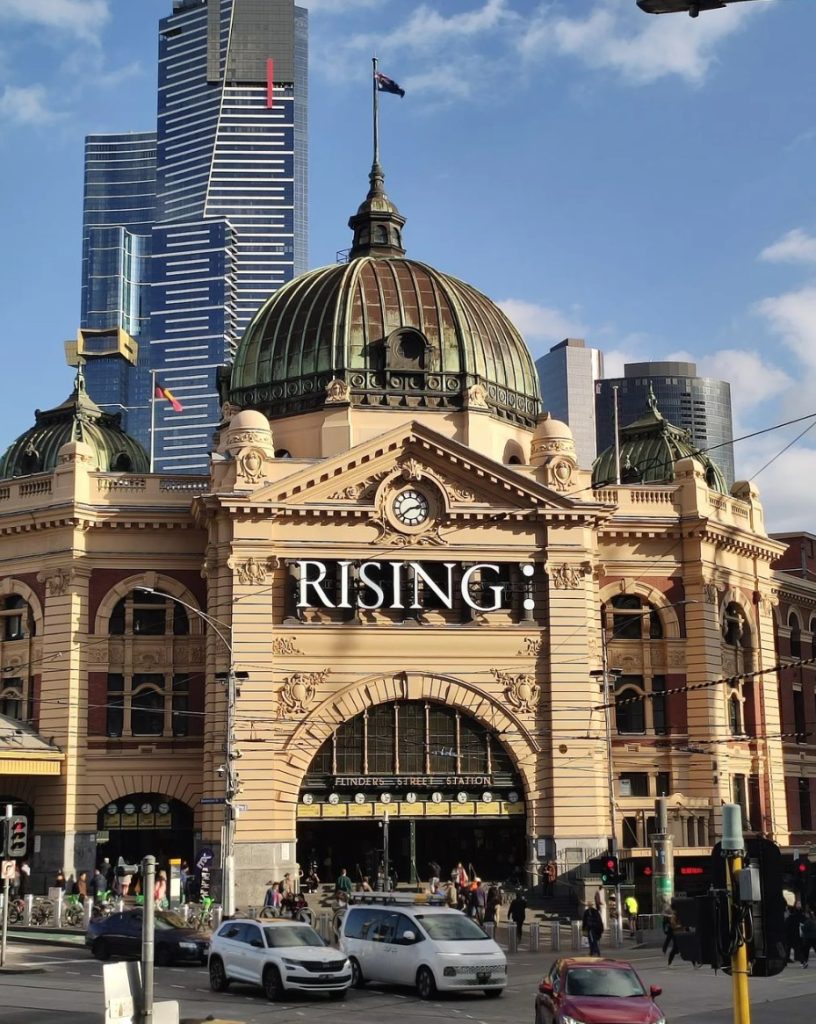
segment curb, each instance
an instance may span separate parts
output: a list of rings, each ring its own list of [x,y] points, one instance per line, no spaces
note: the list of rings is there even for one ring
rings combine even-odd
[[[47,973],[44,967],[37,967],[21,966],[17,967],[8,965],[6,966],[0,967],[0,977],[7,975],[16,975],[39,974]]]
[[[53,938],[40,935],[36,933],[22,932],[13,932],[9,931],[8,936],[8,942],[27,943],[34,945],[51,946],[76,949],[79,948],[84,949],[84,936],[80,936],[80,941],[66,939],[55,937]]]

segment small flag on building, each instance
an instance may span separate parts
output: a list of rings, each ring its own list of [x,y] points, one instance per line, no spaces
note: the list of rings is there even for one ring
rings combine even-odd
[[[405,92],[394,80],[379,72],[375,72],[375,76],[376,86],[378,91],[392,93],[404,98]]]
[[[163,398],[169,402],[175,412],[183,412],[183,405],[178,401],[169,389],[156,384],[155,387],[154,397],[158,399]]]

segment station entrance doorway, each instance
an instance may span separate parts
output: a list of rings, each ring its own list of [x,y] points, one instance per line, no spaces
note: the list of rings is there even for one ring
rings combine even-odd
[[[298,806],[297,859],[306,872],[313,864],[322,882],[332,882],[344,866],[355,883],[368,876],[373,886],[383,869],[387,842],[388,860],[398,882],[428,881],[438,864],[444,880],[459,861],[483,880],[504,882],[524,867],[526,847],[526,810],[520,778],[502,742],[468,713],[430,701],[402,701],[375,706],[340,726],[322,746],[304,777]]]

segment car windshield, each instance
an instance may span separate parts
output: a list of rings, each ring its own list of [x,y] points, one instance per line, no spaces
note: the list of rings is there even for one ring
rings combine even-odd
[[[296,947],[300,946],[315,947],[322,947],[326,944],[314,929],[306,925],[278,925],[264,927],[267,945],[272,948]]]
[[[186,929],[189,927],[186,921],[177,913],[165,911],[157,911],[155,915],[155,928],[158,930],[181,929]]]
[[[472,920],[458,913],[449,914],[416,915],[416,920],[421,923],[430,938],[434,940],[447,941],[485,941],[489,938],[481,928]]]
[[[566,979],[566,991],[568,995],[575,996],[608,997],[629,997],[645,995],[645,991],[636,973],[632,969],[618,968],[586,967],[569,968]]]

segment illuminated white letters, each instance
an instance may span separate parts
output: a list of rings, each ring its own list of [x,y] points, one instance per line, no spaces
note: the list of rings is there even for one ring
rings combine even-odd
[[[456,595],[456,562],[433,562],[434,566],[443,568],[446,573],[431,575],[430,569],[415,561],[362,562],[357,565],[356,579],[353,570],[355,563],[347,560],[328,563],[316,560],[300,560],[294,563],[297,573],[298,608],[314,607],[373,610],[385,607],[389,609],[403,609],[403,586],[409,591],[409,607],[414,610],[423,609],[423,598],[433,596],[444,608],[453,609]],[[480,611],[495,611],[510,604],[506,583],[488,581],[501,578],[501,566],[493,563],[480,563],[463,570],[457,584],[461,598],[469,608]],[[322,586],[330,571],[334,573],[332,585]],[[337,604],[333,602],[327,590],[337,593]]]

